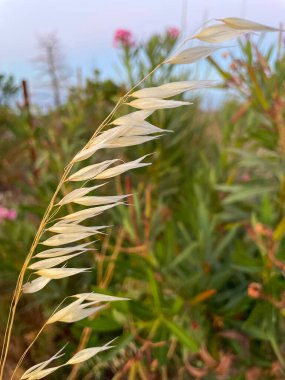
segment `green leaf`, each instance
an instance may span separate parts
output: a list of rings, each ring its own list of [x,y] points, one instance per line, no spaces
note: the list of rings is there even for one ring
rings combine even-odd
[[[266,194],[267,194],[276,190],[275,186],[264,186],[264,184],[261,188],[261,186],[255,186],[257,187],[252,186],[245,188],[241,189],[240,191],[236,192],[233,194],[226,197],[223,202],[225,204],[230,204],[239,201],[247,201],[251,199],[252,198]]]
[[[167,327],[176,337],[176,338],[192,352],[198,352],[199,348],[199,347],[198,343],[194,340],[194,338],[189,335],[185,330],[173,322],[169,320],[165,319],[163,319],[163,321]]]

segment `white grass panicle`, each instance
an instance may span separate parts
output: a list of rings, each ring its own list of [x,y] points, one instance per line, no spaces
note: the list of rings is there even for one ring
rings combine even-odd
[[[95,217],[112,208],[122,204],[128,195],[97,196],[95,190],[104,185],[100,181],[109,180],[128,171],[150,165],[146,155],[130,162],[125,162],[115,159],[98,162],[100,155],[95,153],[103,149],[118,149],[145,143],[163,136],[167,132],[145,120],[156,110],[190,105],[190,102],[167,99],[189,90],[215,86],[216,82],[206,81],[186,81],[167,83],[157,87],[137,89],[140,84],[164,64],[190,64],[207,57],[221,48],[219,44],[247,33],[277,31],[277,29],[239,18],[223,18],[213,25],[204,28],[194,35],[185,39],[176,52],[159,65],[121,98],[111,113],[98,128],[86,145],[75,156],[66,168],[37,231],[34,241],[21,270],[13,297],[7,323],[1,355],[0,380],[3,380],[6,360],[9,350],[12,331],[16,310],[20,297],[24,294],[39,292],[52,281],[88,272],[90,268],[67,267],[67,263],[88,251],[91,247],[90,243],[83,242],[87,238],[95,238],[97,234],[103,233],[106,226],[84,226],[86,219],[99,220]],[[72,323],[95,314],[104,308],[106,303],[124,300],[123,298],[91,293],[85,293],[70,296],[60,304],[39,332],[34,340],[21,357],[15,369],[12,379],[29,349],[47,325],[59,322],[64,323]],[[62,365],[51,367],[49,366],[63,355],[63,349],[45,361],[30,368],[22,375],[21,379],[34,380],[45,378],[63,366],[76,365],[85,361],[101,352],[112,348],[110,341],[103,346],[87,348],[78,352]],[[83,207],[79,212],[67,213],[55,222],[55,214],[71,202]],[[113,120],[113,115],[123,103],[139,110]],[[75,189],[60,199],[60,190],[65,183],[74,184]],[[202,45],[182,49],[183,45],[194,40],[202,41]],[[94,164],[86,166],[83,162],[94,155]],[[75,163],[82,167],[78,170],[74,170]],[[39,245],[51,248],[39,250]],[[203,45],[204,42],[211,45]]]

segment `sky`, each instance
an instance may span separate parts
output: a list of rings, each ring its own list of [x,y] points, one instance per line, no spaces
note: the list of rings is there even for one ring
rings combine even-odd
[[[105,77],[114,75],[116,62],[118,62],[117,52],[112,43],[115,30],[119,28],[131,29],[137,40],[141,40],[155,32],[161,32],[172,25],[183,30],[185,34],[192,32],[206,20],[214,18],[231,17],[243,17],[277,27],[281,21],[285,23],[285,0],[0,0],[0,72],[13,74],[18,80],[27,79],[35,93],[37,89],[37,79],[34,60],[37,55],[38,37],[48,33],[55,32],[60,40],[66,60],[75,79],[76,69],[81,68],[84,77],[89,76],[95,67],[100,69]]]

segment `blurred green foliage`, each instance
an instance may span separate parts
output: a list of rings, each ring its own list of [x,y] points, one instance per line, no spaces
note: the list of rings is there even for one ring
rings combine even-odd
[[[128,204],[100,217],[100,223],[113,225],[98,247],[98,251],[81,258],[82,264],[95,267],[92,273],[74,279],[53,283],[38,295],[23,297],[14,333],[13,355],[25,348],[57,302],[69,294],[90,289],[131,298],[129,302],[114,303],[98,317],[80,322],[73,326],[56,326],[35,345],[28,358],[32,364],[54,352],[63,342],[70,341],[67,351],[74,352],[80,339],[88,345],[102,344],[117,336],[116,348],[74,370],[71,379],[208,379],[250,380],[255,379],[283,379],[285,371],[284,346],[285,287],[284,283],[285,185],[284,167],[285,145],[285,111],[284,102],[285,56],[281,48],[262,51],[259,42],[241,41],[238,57],[228,52],[218,59],[209,58],[209,63],[221,77],[222,87],[232,90],[233,96],[216,110],[203,109],[200,102],[203,92],[190,97],[194,99],[194,106],[154,114],[149,120],[154,124],[175,132],[144,146],[119,152],[121,158],[131,159],[154,151],[153,165],[122,177],[113,187],[113,192],[105,185],[101,192],[131,193]],[[129,85],[134,84],[167,56],[176,43],[176,39],[167,34],[153,36],[142,45],[120,46],[122,68],[127,77],[126,82],[119,85],[110,80],[102,80],[98,71],[80,88],[72,88],[66,104],[47,113],[33,112],[24,107],[12,108],[1,102],[0,121],[1,194],[1,206],[16,208],[19,213],[16,221],[2,221],[0,228],[0,280],[1,300],[0,317],[2,331],[14,284],[39,222],[64,167],[75,152],[80,148],[110,111]],[[166,66],[147,81],[146,86],[191,77],[191,72],[179,74]],[[51,378],[58,379],[68,376],[62,373]],[[12,81],[1,76],[0,84]]]

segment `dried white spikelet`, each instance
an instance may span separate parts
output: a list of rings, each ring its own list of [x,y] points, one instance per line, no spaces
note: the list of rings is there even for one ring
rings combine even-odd
[[[93,357],[99,353],[107,350],[114,347],[115,346],[110,346],[110,343],[112,342],[110,342],[101,347],[93,347],[84,349],[76,353],[66,364],[73,365],[81,363],[86,361]]]
[[[105,302],[124,301],[129,300],[128,298],[112,296],[104,294],[98,293],[81,293],[83,294],[78,294],[73,297],[79,298],[79,299],[83,297],[87,301],[91,301],[99,303],[100,302]]]
[[[172,82],[156,87],[145,88],[132,93],[132,97],[139,98],[167,98],[178,95],[186,91],[213,86],[217,83],[214,81],[181,81],[179,82]]]
[[[183,81],[171,82],[161,85],[160,88],[165,89],[172,91],[182,91],[186,91],[191,90],[204,88],[216,86],[219,82],[212,80],[193,80],[189,81]]]
[[[86,159],[90,157],[96,152],[101,149],[105,149],[106,147],[106,142],[104,141],[100,141],[102,142],[96,142],[96,145],[91,146],[87,147],[78,153],[74,158],[74,162],[78,162]],[[94,139],[93,141],[95,141]]]
[[[49,258],[56,257],[68,254],[74,252],[79,251],[88,250],[87,246],[91,244],[90,242],[88,243],[87,243],[71,247],[66,247],[54,248],[43,251],[42,251],[33,257],[44,258]]]
[[[60,279],[65,278],[76,275],[77,274],[85,272],[90,271],[91,268],[51,268],[49,269],[45,269],[39,270],[35,272],[37,275],[51,279]]]
[[[157,98],[142,98],[130,102],[130,103],[127,104],[129,105],[136,108],[143,109],[150,109],[154,110],[163,109],[174,108],[179,107],[183,105],[189,105],[193,103],[183,101],[167,100],[165,100]]]
[[[142,110],[140,111],[136,111],[123,116],[116,119],[112,122],[112,124],[117,125],[123,125],[136,124],[141,122],[151,115],[154,111],[150,110]]]
[[[94,178],[105,169],[115,162],[119,161],[118,159],[114,159],[112,160],[108,160],[98,164],[90,165],[81,169],[75,173],[70,176],[67,180],[68,181],[79,181],[88,180],[92,178]]]
[[[96,152],[101,149],[110,149],[127,147],[142,144],[149,141],[159,138],[161,136],[125,136],[119,137],[110,135],[106,141],[104,141],[98,144],[91,144],[89,148],[80,152],[81,153],[76,156],[77,157],[77,161],[81,161],[90,157]]]
[[[47,366],[53,361],[65,355],[60,353],[63,351],[64,347],[58,351],[57,353],[47,360],[31,367],[22,375],[21,380],[27,379],[30,378],[31,375],[35,375],[36,374],[42,370]]]
[[[145,159],[148,155],[143,156],[139,158],[139,159],[122,164],[116,166],[108,169],[96,176],[96,179],[106,179],[111,178],[115,176],[117,176],[129,170],[130,170],[146,166],[151,165],[151,163],[141,163],[141,161]]]
[[[139,124],[134,124],[126,126],[124,126],[124,136],[121,137],[136,136],[143,136],[156,133],[160,133],[160,134],[170,132],[169,130],[162,129],[148,122],[144,121]],[[122,130],[122,126],[117,126],[119,127],[114,127],[114,129],[116,128]]]
[[[98,135],[95,139],[90,142],[89,146],[91,147],[95,146],[99,143],[104,142],[106,145],[112,142],[117,140],[117,138],[131,136],[136,136],[140,135],[143,136],[151,133],[155,133],[165,131],[148,122],[143,120],[131,124],[127,124],[116,126],[105,131]],[[133,129],[137,126],[142,128],[140,128],[141,133],[137,134]]]
[[[207,57],[215,52],[221,48],[222,47],[212,46],[197,46],[199,47],[194,47],[186,49],[179,53],[173,56],[166,60],[166,63],[175,64],[190,64]]]
[[[105,305],[93,307],[87,307],[84,305],[80,305],[77,309],[67,314],[62,318],[58,321],[60,322],[69,323],[74,323],[93,315],[99,311],[106,307]]]
[[[155,136],[124,136],[114,139],[107,143],[105,147],[109,149],[119,148],[132,146],[136,145],[140,145],[147,142],[154,140],[161,137],[162,136],[159,135]]]
[[[60,322],[71,323],[78,321],[87,317],[95,313],[105,307],[106,305],[93,307],[95,302],[84,303],[88,295],[88,292],[87,295],[83,295],[77,300],[73,302],[69,305],[56,312],[48,319],[47,324],[51,324],[56,322]]]
[[[55,323],[65,317],[65,315],[66,315],[74,310],[75,310],[85,301],[86,297],[79,297],[78,299],[67,306],[66,306],[58,311],[57,311],[48,319],[47,324],[51,324]]]
[[[118,140],[116,139],[121,136],[125,136],[125,132],[123,131],[128,127],[126,126],[120,126],[120,128],[112,128],[101,133],[90,140],[89,144],[73,158],[75,162],[84,160],[92,155],[99,150],[102,149],[108,148],[111,143]],[[122,143],[121,147],[125,146]]]
[[[34,293],[39,291],[45,287],[51,280],[51,279],[43,277],[39,277],[34,280],[30,282],[25,283],[22,288],[22,292],[25,293]]]
[[[96,152],[101,149],[105,149],[106,148],[109,141],[117,137],[116,134],[116,130],[112,128],[100,134],[91,140],[89,144],[81,151],[74,157],[74,161],[76,162],[84,160],[90,157]]]
[[[241,18],[231,17],[233,18],[224,18],[218,21],[223,21],[224,23],[232,28],[238,29],[241,30],[248,30],[260,32],[272,32],[281,31],[282,29],[272,27]]]
[[[142,121],[136,124],[122,125],[114,127],[108,131],[104,132],[99,136],[102,136],[107,143],[109,144],[116,141],[120,138],[140,136],[145,136],[151,134],[168,132],[168,131],[160,128],[146,121]],[[91,141],[90,148],[97,144],[97,140]],[[109,131],[113,132],[106,135],[103,135]]]
[[[46,259],[38,261],[30,265],[29,268],[30,269],[34,270],[47,269],[54,267],[79,255],[83,253],[85,251],[80,251],[82,252],[74,253],[76,254],[67,255],[59,257]]]
[[[72,202],[85,206],[96,206],[119,202],[130,195],[119,195],[117,196],[86,196],[79,198],[76,199]]]
[[[59,366],[48,368],[46,370],[46,366],[50,364],[53,361],[61,357],[60,353],[62,349],[55,355],[46,361],[36,365],[28,369],[22,376],[20,380],[34,380],[41,379],[61,368],[68,365],[73,365],[88,361],[90,359],[99,353],[115,347],[110,344],[115,340],[113,340],[100,347],[92,347],[81,350],[71,357],[66,363]],[[100,308],[95,308],[98,309]]]
[[[99,134],[94,138],[92,139],[88,145],[88,147],[94,147],[100,145],[101,148],[101,146],[118,137],[126,135],[125,134],[125,130],[127,130],[128,125],[122,125],[119,127],[114,127],[104,131]],[[146,121],[142,121],[143,123]]]
[[[86,209],[70,214],[67,215],[63,217],[61,223],[59,221],[57,224],[58,226],[63,224],[67,222],[80,222],[87,219],[98,215],[107,210],[116,206],[120,204],[122,204],[122,202],[115,202],[117,203],[109,204],[104,206],[100,206]]]
[[[101,230],[108,227],[108,226],[89,227],[78,224],[70,224],[65,223],[67,224],[59,224],[61,225],[56,224],[50,227],[47,231],[51,231],[52,232],[61,234],[66,233],[68,234],[73,233],[97,233]],[[93,197],[91,197],[82,197],[78,199],[91,198]]]
[[[192,37],[200,40],[204,42],[213,43],[221,43],[238,37],[241,35],[249,32],[249,30],[241,30],[235,29],[225,24],[217,24],[219,25],[214,25],[201,30],[200,32]]]
[[[137,98],[160,98],[162,99],[177,95],[175,94],[177,93],[164,90],[159,86],[157,87],[152,87],[146,88],[136,91],[132,93],[132,97]]]
[[[87,238],[93,235],[96,232],[88,232],[82,233],[74,233],[58,234],[51,237],[40,243],[46,246],[52,246],[56,247],[62,245],[68,244],[73,242]]]
[[[56,366],[58,367],[53,367],[39,371],[38,370],[36,374],[32,374],[26,379],[29,380],[39,380],[49,375],[57,370],[63,366]]]
[[[101,187],[105,185],[106,184],[99,184],[101,185],[92,186],[94,187],[82,188],[76,189],[67,194],[58,204],[59,205],[64,205],[72,202],[74,198],[75,199],[81,197],[96,189]]]

